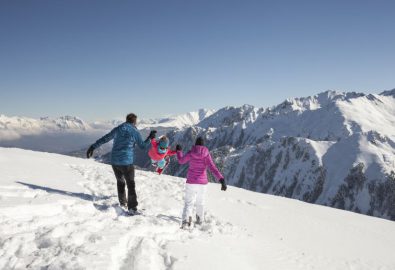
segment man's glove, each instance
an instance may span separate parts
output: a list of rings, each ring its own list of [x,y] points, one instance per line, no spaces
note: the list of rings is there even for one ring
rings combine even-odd
[[[88,149],[86,154],[88,159],[93,155],[94,147],[92,146],[90,146],[89,149]]]
[[[148,138],[149,140],[150,138],[150,140],[155,138],[157,131],[155,130],[151,130],[149,135]]]
[[[177,144],[176,147],[176,151],[181,151],[182,149],[181,145]]]
[[[227,186],[224,179],[223,178],[218,181],[221,183],[221,190],[226,191],[227,187]]]

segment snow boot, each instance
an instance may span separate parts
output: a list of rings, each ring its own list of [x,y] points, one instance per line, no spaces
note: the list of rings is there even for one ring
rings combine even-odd
[[[157,168],[156,171],[159,175],[163,172],[163,168]]]
[[[195,225],[202,225],[202,218],[201,220],[200,216],[196,215],[196,218]]]
[[[185,229],[191,227],[192,221],[192,217],[188,217],[190,218],[187,220],[185,220],[182,222],[181,229]]]
[[[170,162],[171,161],[167,158],[166,157],[166,162],[163,168],[158,167],[157,166],[156,171],[160,176],[162,173],[167,167]]]
[[[122,202],[124,203],[120,203],[120,207],[125,210],[128,210],[128,206],[126,202]]]
[[[142,212],[136,209],[129,209],[128,211],[128,215],[133,216],[138,215],[142,215]]]

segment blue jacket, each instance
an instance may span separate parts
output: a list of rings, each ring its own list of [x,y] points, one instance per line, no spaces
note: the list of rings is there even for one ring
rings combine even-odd
[[[98,140],[92,145],[94,149],[105,143],[109,142],[110,140],[114,139],[112,151],[111,156],[111,165],[129,165],[133,164],[134,156],[134,150],[136,143],[141,149],[145,149],[149,147],[151,143],[150,140],[143,141],[141,135],[135,126],[130,123],[125,122],[112,130],[107,134]]]

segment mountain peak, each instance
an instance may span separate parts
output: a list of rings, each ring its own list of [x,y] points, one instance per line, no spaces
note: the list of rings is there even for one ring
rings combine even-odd
[[[364,96],[366,95],[362,93],[352,92],[342,92],[334,90],[326,90],[326,91],[313,95],[305,97],[288,98],[283,102],[276,106],[269,109],[272,112],[276,112],[281,114],[285,114],[290,112],[297,111],[302,112],[308,110],[314,110],[322,108],[334,103],[335,102],[341,100],[348,100]]]
[[[390,96],[395,97],[395,88],[391,90],[382,91],[384,92],[380,93],[380,95],[385,96]]]

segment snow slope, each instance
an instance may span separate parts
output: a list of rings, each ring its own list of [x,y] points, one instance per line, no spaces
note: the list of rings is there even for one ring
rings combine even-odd
[[[395,242],[395,223],[390,221],[274,196],[262,194],[231,187],[225,192],[221,192],[218,184],[209,184],[208,191],[206,222],[204,226],[189,231],[179,230],[180,217],[183,199],[184,179],[170,176],[159,176],[149,172],[137,171],[136,183],[140,206],[146,209],[144,216],[126,217],[118,210],[115,180],[110,166],[92,161],[65,156],[17,149],[0,148],[0,269],[208,269],[342,269],[382,269],[395,269],[395,258],[392,253]]]

